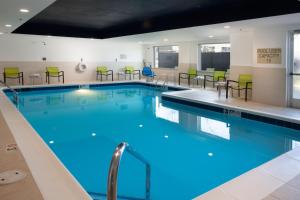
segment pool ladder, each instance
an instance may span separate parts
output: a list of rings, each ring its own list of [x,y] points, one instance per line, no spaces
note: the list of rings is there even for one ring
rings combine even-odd
[[[0,80],[1,85],[2,84],[10,90],[12,91],[13,95],[13,101],[17,106],[19,102],[19,93],[14,89],[9,86],[4,82]]]
[[[159,86],[160,86],[161,89],[168,89],[168,85],[167,87],[168,81],[168,77],[167,75],[165,80],[162,79],[163,83],[160,85],[159,84],[160,79],[159,76],[157,80],[156,81],[156,85],[155,83],[157,89]]]
[[[148,161],[141,155],[132,148],[128,143],[124,142],[123,142],[118,145],[113,154],[109,170],[107,186],[107,200],[117,200],[117,198],[122,199],[144,199],[149,200],[150,198],[150,185],[151,167]],[[146,175],[145,184],[145,198],[128,197],[124,196],[118,196],[117,193],[117,185],[118,171],[120,163],[122,156],[125,151],[132,155],[135,158],[144,164],[145,164]]]

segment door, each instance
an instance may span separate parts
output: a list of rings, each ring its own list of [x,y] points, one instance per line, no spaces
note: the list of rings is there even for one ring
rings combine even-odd
[[[290,67],[290,74],[289,72],[290,78],[290,94],[291,92],[290,99],[290,104],[293,108],[294,107],[300,108],[300,31],[296,31],[292,33],[291,38],[291,46],[290,44],[291,51],[290,56],[291,54]]]

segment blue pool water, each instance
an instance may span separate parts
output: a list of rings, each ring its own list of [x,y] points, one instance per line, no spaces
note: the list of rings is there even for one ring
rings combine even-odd
[[[150,87],[141,85],[111,86],[88,89],[80,89],[38,90],[21,92],[19,110],[63,163],[88,192],[105,194],[109,164],[114,150],[120,142],[126,141],[138,152],[144,156],[151,164],[151,199],[156,200],[180,200],[191,199],[291,149],[299,144],[300,136],[299,131],[226,115],[219,113],[169,102],[162,102],[160,96],[162,92]],[[145,190],[145,167],[126,152],[122,159],[120,169],[118,194],[127,196],[144,198]]]

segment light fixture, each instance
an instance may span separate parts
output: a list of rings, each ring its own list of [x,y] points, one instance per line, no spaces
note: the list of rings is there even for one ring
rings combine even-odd
[[[211,38],[215,37],[212,35],[207,36],[210,38]]]
[[[24,13],[28,13],[30,11],[27,9],[23,8],[19,10],[20,12]]]
[[[212,157],[213,155],[214,154],[210,152],[209,151],[208,156]]]
[[[92,136],[96,136],[96,133],[92,133]]]
[[[94,40],[94,38],[90,38],[90,40]]]
[[[229,29],[230,27],[231,26],[227,25],[223,27],[226,29]]]
[[[168,135],[164,135],[164,138],[168,139],[166,138],[170,137]]]
[[[168,38],[164,38],[163,40],[164,42],[168,42],[169,41]]]
[[[49,35],[47,37],[49,38],[53,36]]]
[[[6,24],[5,27],[12,27],[12,25],[10,24]]]
[[[141,128],[144,126],[141,124],[138,126]]]
[[[0,35],[5,34],[2,32],[0,32]]]
[[[48,142],[51,144],[53,144],[55,142],[52,140]]]

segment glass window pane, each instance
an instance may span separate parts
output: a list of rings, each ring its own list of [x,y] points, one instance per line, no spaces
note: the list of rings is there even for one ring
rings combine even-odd
[[[155,67],[160,68],[173,68],[178,67],[179,48],[179,46],[157,46],[159,47],[154,47],[154,61]]]

